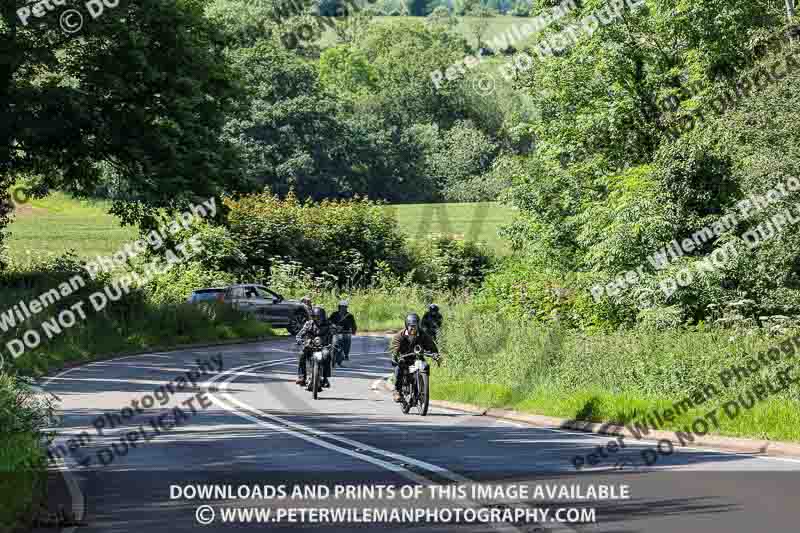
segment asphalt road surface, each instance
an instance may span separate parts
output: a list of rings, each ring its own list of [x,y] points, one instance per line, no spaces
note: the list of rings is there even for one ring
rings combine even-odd
[[[53,449],[67,481],[70,502],[82,525],[62,529],[82,533],[146,533],[262,529],[320,529],[346,531],[378,527],[420,531],[501,531],[706,532],[799,531],[800,460],[768,458],[683,448],[647,467],[641,465],[641,451],[654,443],[629,444],[606,462],[577,473],[571,460],[609,442],[609,438],[551,428],[538,428],[432,407],[427,417],[404,413],[375,382],[392,372],[384,338],[356,337],[346,367],[334,369],[331,387],[316,401],[295,383],[298,349],[288,338],[259,343],[132,356],[71,369],[46,380],[45,389],[59,396],[62,421]],[[614,467],[629,460],[632,466]]]

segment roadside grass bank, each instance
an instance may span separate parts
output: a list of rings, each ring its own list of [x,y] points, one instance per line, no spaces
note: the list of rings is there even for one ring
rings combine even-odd
[[[3,503],[0,507],[0,531],[13,531],[20,526],[31,522],[40,503],[46,486],[45,466],[46,462],[42,441],[41,431],[49,424],[53,411],[49,401],[36,397],[32,390],[23,382],[8,374],[0,373],[0,499]],[[39,465],[31,469],[30,465]]]
[[[112,288],[110,275],[102,275],[93,280],[88,276],[74,256],[66,255],[25,268],[4,271],[0,277],[0,351],[5,361],[4,372],[38,377],[70,363],[88,362],[101,355],[150,349],[175,345],[251,338],[273,334],[268,325],[243,315],[227,306],[214,304],[190,305],[181,301],[169,302],[158,300],[152,286],[132,287],[127,291]],[[26,312],[33,301],[39,303],[39,312]],[[81,282],[76,282],[76,276],[80,276]]]
[[[69,364],[89,362],[102,355],[151,349],[156,350],[174,345],[254,338],[272,334],[272,329],[265,323],[245,317],[228,307],[219,305],[191,305],[187,304],[153,305],[140,292],[133,292],[118,301],[110,303],[106,309],[95,313],[88,302],[83,306],[88,309],[86,320],[77,321],[73,327],[63,329],[49,340],[43,330],[42,323],[55,315],[46,313],[39,323],[27,322],[7,333],[2,334],[3,353],[8,371],[31,376],[40,376]],[[10,339],[21,338],[27,326],[40,332],[42,344],[13,359],[5,345]],[[31,290],[31,298],[39,293],[35,290]]]
[[[4,360],[0,375],[0,502],[0,531],[11,531],[31,523],[46,492],[45,460],[42,443],[48,439],[42,432],[48,425],[50,409],[37,398],[19,376],[40,376],[70,364],[88,362],[114,353],[164,349],[175,345],[255,338],[273,334],[268,325],[242,315],[227,306],[153,302],[146,288],[134,288],[109,302],[100,311],[95,311],[90,297],[104,291],[107,279],[90,280],[73,292],[60,291],[59,298],[51,298],[39,313],[25,314],[19,302],[40,301],[42,295],[74,278],[81,268],[68,256],[41,262],[24,269],[3,271],[0,277],[0,352]],[[7,344],[25,337],[28,331],[36,331],[42,342],[28,347],[17,358]],[[15,350],[23,346],[21,342],[15,345]],[[71,315],[61,315],[66,309]]]
[[[718,428],[712,425],[708,434],[800,442],[800,386],[796,383],[730,418],[723,413],[724,404],[750,392],[757,383],[777,382],[776,375],[787,369],[796,378],[798,356],[784,358],[751,374],[722,382],[721,373],[735,365],[746,367],[747,361],[761,352],[779,345],[783,338],[752,331],[744,335],[725,330],[637,331],[633,330],[587,336],[559,328],[545,328],[524,320],[514,320],[467,311],[462,310],[445,321],[441,344],[444,362],[431,381],[431,398],[577,420],[647,426],[651,429],[682,431],[714,409],[718,409]],[[672,421],[663,420],[654,427],[644,417],[673,408],[688,397],[695,400],[674,411]]]
[[[37,496],[43,493],[46,481],[46,475],[43,467],[39,470],[32,470],[21,465],[35,464],[46,460],[37,436],[27,433],[12,435],[0,435],[0,440],[3,444],[0,448],[0,499],[4,502],[0,509],[0,531],[13,531],[22,524],[32,522],[38,503],[42,500]]]

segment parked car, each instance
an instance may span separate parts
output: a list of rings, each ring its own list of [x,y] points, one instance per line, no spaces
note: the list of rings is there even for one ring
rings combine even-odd
[[[214,288],[205,288],[193,290],[187,301],[189,303],[193,303],[206,302],[216,300],[221,302],[223,300],[226,289],[225,287],[218,287]]]
[[[290,334],[295,335],[299,332],[305,322],[309,318],[307,310],[301,302],[293,300],[287,300],[281,295],[262,285],[252,284],[241,284],[226,287],[223,297],[223,301],[244,312],[256,314],[257,318],[266,322],[275,327],[287,329]]]

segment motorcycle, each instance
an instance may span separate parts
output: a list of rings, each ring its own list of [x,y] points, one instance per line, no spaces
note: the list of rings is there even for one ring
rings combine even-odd
[[[420,416],[426,416],[429,408],[429,384],[430,368],[425,357],[429,357],[440,364],[440,358],[439,354],[430,352],[423,352],[421,347],[417,345],[412,353],[399,356],[399,360],[411,360],[414,362],[409,364],[406,374],[402,376],[403,382],[401,389],[401,409],[404,414],[408,414],[412,407],[416,407],[417,411]]]
[[[337,342],[337,338],[343,335],[350,335],[349,329],[346,331],[343,327],[335,325],[331,325],[331,329],[334,341],[333,349],[333,353],[332,368],[336,365],[341,367],[342,363],[345,359],[345,355]]]
[[[323,366],[328,358],[331,357],[332,349],[331,345],[323,345],[321,337],[317,336],[307,341],[306,345],[312,347],[312,352],[311,356],[307,358],[306,367],[306,371],[309,381],[307,390],[312,391],[312,395],[314,400],[318,399],[318,394],[322,389],[321,383],[323,371]]]

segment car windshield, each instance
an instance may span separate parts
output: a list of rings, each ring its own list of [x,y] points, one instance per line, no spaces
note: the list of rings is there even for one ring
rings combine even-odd
[[[273,294],[263,287],[256,287],[255,289],[257,293],[259,298],[268,299],[266,300],[271,300],[275,298],[275,295]]]

